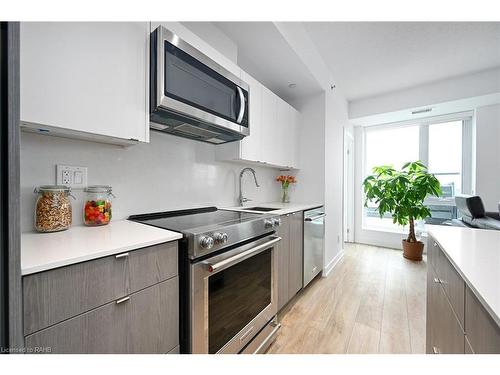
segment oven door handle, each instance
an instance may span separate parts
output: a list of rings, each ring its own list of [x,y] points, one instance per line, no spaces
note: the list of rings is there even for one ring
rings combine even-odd
[[[273,239],[269,241],[238,254],[228,258],[215,263],[207,262],[205,263],[207,266],[209,272],[214,272],[223,267],[228,266],[237,262],[254,254],[261,252],[266,249],[279,242],[283,238],[276,236],[272,236]]]

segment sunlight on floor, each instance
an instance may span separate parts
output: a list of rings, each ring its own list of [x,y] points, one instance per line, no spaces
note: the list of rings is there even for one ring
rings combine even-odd
[[[282,326],[277,339],[269,349],[269,353],[425,353],[426,266],[426,258],[421,262],[414,262],[403,258],[401,251],[359,244],[345,244],[345,255],[327,278],[318,278],[296,296],[279,315]]]

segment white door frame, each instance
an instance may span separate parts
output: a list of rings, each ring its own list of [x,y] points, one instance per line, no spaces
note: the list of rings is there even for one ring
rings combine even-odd
[[[343,211],[343,226],[344,242],[354,242],[354,163],[354,136],[352,131],[350,128],[344,127],[343,158]]]

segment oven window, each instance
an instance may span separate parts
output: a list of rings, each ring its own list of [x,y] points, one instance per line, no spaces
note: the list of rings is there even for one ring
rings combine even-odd
[[[271,296],[272,284],[271,280],[272,264],[272,249],[267,250],[209,277],[209,353],[215,353],[219,350],[254,318],[266,307],[271,303]]]

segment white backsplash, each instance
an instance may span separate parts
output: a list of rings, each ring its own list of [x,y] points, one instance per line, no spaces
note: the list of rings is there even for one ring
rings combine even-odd
[[[32,192],[36,186],[55,183],[55,164],[62,164],[84,166],[88,167],[88,185],[104,184],[112,186],[116,198],[113,202],[113,220],[126,219],[128,215],[204,206],[237,206],[239,172],[245,166],[236,164],[215,161],[215,146],[151,131],[151,143],[124,147],[21,132],[21,225],[22,231],[31,231],[33,227],[34,206],[37,195]],[[280,186],[275,180],[280,171],[275,169],[254,167],[261,188],[256,188],[251,174],[245,174],[243,181],[243,189],[245,196],[252,199],[253,203],[278,201],[280,197]],[[81,190],[73,190],[76,200],[72,201],[73,207],[73,225],[81,225],[84,194]]]

